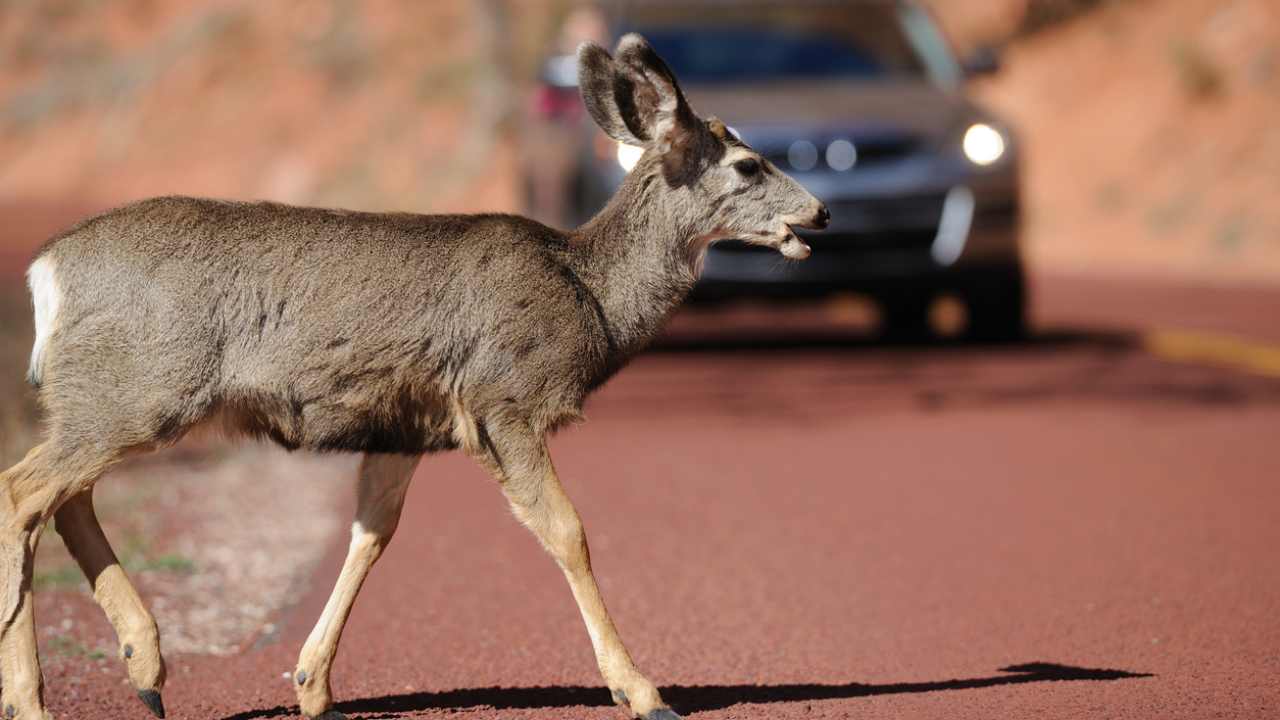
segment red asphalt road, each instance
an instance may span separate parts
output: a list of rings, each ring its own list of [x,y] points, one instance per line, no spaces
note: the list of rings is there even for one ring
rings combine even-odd
[[[590,422],[565,432],[553,443],[560,471],[586,522],[602,590],[634,655],[675,709],[692,718],[1262,718],[1280,714],[1280,382],[1232,370],[1166,363],[1145,353],[1133,332],[1152,326],[1220,330],[1276,340],[1280,292],[1044,279],[1040,339],[1021,346],[893,348],[866,342],[781,343],[765,350],[681,347],[639,359],[587,406]],[[615,718],[570,594],[557,568],[507,513],[498,490],[470,461],[456,454],[426,459],[412,488],[399,533],[371,577],[353,613],[334,674],[339,707],[354,717]],[[280,636],[238,657],[173,657],[165,698],[172,718],[263,718],[296,714],[287,672],[340,567],[346,538],[337,537],[314,581],[280,620]],[[114,665],[110,674],[51,676],[47,681],[51,709],[58,718],[145,718],[145,712]]]

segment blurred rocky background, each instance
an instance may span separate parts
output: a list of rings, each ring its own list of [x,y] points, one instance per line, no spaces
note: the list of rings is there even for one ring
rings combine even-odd
[[[240,0],[2,0],[0,9],[0,210],[6,222],[0,257],[18,263],[71,215],[154,194],[180,193],[376,209],[445,210],[520,209],[516,176],[524,89],[574,3],[567,0],[396,1],[319,0],[301,5]],[[961,49],[987,44],[1003,50],[1004,70],[979,89],[984,98],[1021,127],[1028,149],[1028,253],[1035,266],[1273,280],[1280,274],[1280,138],[1280,6],[1268,0],[931,0]]]

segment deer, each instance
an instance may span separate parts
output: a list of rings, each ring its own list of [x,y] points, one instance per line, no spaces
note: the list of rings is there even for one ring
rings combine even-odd
[[[28,269],[36,331],[28,377],[45,413],[43,440],[0,476],[0,702],[6,719],[48,720],[37,650],[32,589],[34,555],[42,530],[52,519],[114,629],[129,681],[146,707],[163,719],[166,672],[157,624],[117,559],[95,515],[91,491],[99,479],[125,457],[167,448],[194,429],[211,427],[233,437],[273,441],[289,450],[358,454],[357,503],[348,554],[321,616],[302,647],[292,679],[301,714],[312,720],[343,720],[333,705],[329,676],[344,626],[362,583],[396,531],[406,493],[421,457],[461,449],[493,476],[518,520],[528,528],[562,570],[585,623],[600,672],[617,706],[644,720],[679,720],[626,650],[596,585],[584,526],[555,471],[547,446],[549,435],[582,419],[585,399],[646,347],[693,288],[710,245],[730,238],[776,250],[793,261],[811,255],[796,229],[824,229],[831,218],[826,206],[717,120],[696,115],[669,67],[641,36],[624,35],[613,54],[589,42],[578,49],[581,96],[591,118],[610,139],[643,148],[642,157],[601,212],[574,231],[560,231],[516,215],[372,213],[170,196],[145,200],[90,218],[46,243]]]

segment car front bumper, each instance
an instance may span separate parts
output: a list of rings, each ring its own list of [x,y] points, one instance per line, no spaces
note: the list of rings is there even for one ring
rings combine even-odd
[[[813,250],[811,257],[801,262],[786,261],[775,251],[734,242],[718,244],[708,252],[705,268],[694,294],[699,299],[746,295],[763,296],[810,296],[841,292],[898,292],[919,286],[937,291],[962,291],[971,285],[1021,271],[1019,202],[1016,191],[1007,186],[985,189],[959,185],[938,193],[831,202],[832,225],[825,233],[800,233]]]

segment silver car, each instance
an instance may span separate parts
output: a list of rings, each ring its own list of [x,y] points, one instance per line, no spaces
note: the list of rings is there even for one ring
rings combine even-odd
[[[611,34],[640,31],[680,77],[691,102],[701,113],[721,118],[747,142],[795,177],[831,208],[831,225],[825,232],[805,237],[814,254],[806,263],[790,264],[745,243],[723,243],[712,248],[695,297],[706,300],[746,296],[788,298],[847,292],[868,293],[882,305],[888,332],[907,335],[925,332],[930,304],[947,294],[965,302],[970,336],[991,339],[1015,338],[1024,330],[1025,282],[1019,243],[1020,181],[1017,137],[1011,128],[968,98],[965,85],[970,76],[996,70],[996,56],[988,50],[961,64],[928,10],[909,0],[796,1],[758,0],[735,2],[647,0],[605,6]],[[636,149],[614,144],[572,112],[563,112],[553,121],[582,126],[558,215],[563,222],[583,222],[604,206],[638,156]],[[546,65],[540,95],[547,107],[573,108],[576,81],[568,58],[552,57]]]

